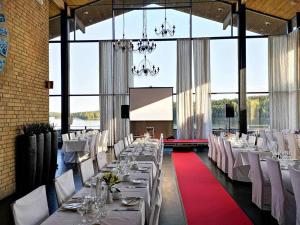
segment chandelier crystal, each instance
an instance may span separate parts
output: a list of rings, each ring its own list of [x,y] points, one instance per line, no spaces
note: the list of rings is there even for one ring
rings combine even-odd
[[[158,74],[160,70],[159,67],[155,67],[155,66],[151,64],[151,63],[147,58],[145,53],[144,58],[139,64],[138,67],[134,66],[132,68],[132,74],[139,76],[154,76]]]

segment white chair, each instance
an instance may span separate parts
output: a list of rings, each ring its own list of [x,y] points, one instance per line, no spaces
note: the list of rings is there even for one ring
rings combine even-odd
[[[295,166],[293,167],[289,167],[289,169],[291,180],[292,185],[295,198],[296,204],[296,225],[300,225],[300,172],[299,167],[295,168]]]
[[[264,139],[262,137],[258,137],[257,140],[256,146],[259,148],[263,148],[264,146]]]
[[[48,216],[49,218],[49,212],[46,193],[45,185],[39,187],[23,197],[19,199],[12,204],[12,211],[15,224],[16,225],[38,225],[42,223]]]
[[[120,154],[121,150],[120,147],[120,143],[119,142],[115,144],[114,143],[114,148],[115,158],[118,159],[119,159]]]
[[[73,170],[71,169],[69,170],[60,176],[56,178],[55,179],[54,181],[57,199],[58,201],[58,205],[60,206],[64,203],[69,199],[71,198],[71,197],[75,192],[75,186],[73,174]]]
[[[75,133],[69,133],[69,136],[70,140],[75,140],[76,138]]]
[[[218,152],[216,148],[216,137],[214,134],[212,137],[212,145],[213,143],[212,148],[213,146],[212,151],[212,160],[215,162],[217,162]]]
[[[300,150],[297,142],[296,135],[296,134],[289,133],[288,135],[287,133],[287,139],[289,152],[292,157],[292,158],[296,159],[300,159]]]
[[[76,137],[80,137],[81,135],[81,131],[76,131]]]
[[[211,158],[212,158],[212,144],[213,146],[212,139],[212,135],[213,134],[209,133],[208,138],[208,148],[209,146],[208,153],[208,157]]]
[[[264,130],[260,130],[259,133],[260,138],[264,139],[263,140],[263,147],[267,147],[268,142],[266,134],[266,131]]]
[[[124,145],[126,148],[130,145],[129,144],[127,137],[125,137],[124,140]]]
[[[221,137],[219,141],[220,151],[222,155],[221,169],[224,173],[228,173],[228,160],[224,144],[224,141]]]
[[[249,134],[248,140],[248,144],[254,146],[256,141],[256,136],[250,135]]]
[[[238,139],[240,138],[240,132],[236,132],[235,134],[235,138]]]
[[[291,224],[295,224],[296,220],[296,207],[295,198],[292,194],[285,190],[283,184],[279,161],[269,158],[267,158],[267,169],[270,180],[271,186],[271,215],[277,220],[278,224],[287,224],[287,225]]]
[[[94,149],[96,156],[99,151],[100,153],[100,143],[101,133],[97,133],[96,136],[95,147],[95,151]]]
[[[132,133],[130,133],[130,138],[132,144],[134,142],[134,138]]]
[[[69,139],[69,138],[68,134],[62,134],[62,141],[65,142],[63,141],[68,141]]]
[[[235,161],[234,154],[233,156],[231,145],[229,141],[225,140],[224,139],[224,143],[227,156],[228,160],[228,176],[230,179],[239,181],[244,182],[250,182],[248,175],[249,175],[250,166],[248,165],[236,167],[234,167]]]
[[[248,155],[250,166],[250,170],[252,186],[252,202],[257,205],[260,209],[265,210],[270,210],[271,206],[271,188],[269,179],[267,175],[268,174],[263,174],[261,167],[259,156],[259,154],[251,151],[250,152],[249,150]]]
[[[97,153],[97,160],[98,168],[99,172],[103,167],[105,167],[107,163],[107,157],[105,152],[101,152]]]
[[[278,148],[278,152],[283,152],[287,150],[286,148],[283,134],[280,132],[276,132],[274,133],[273,134],[273,135],[277,143]]]
[[[156,202],[154,206],[152,207],[149,221],[149,225],[158,225],[159,223],[159,219],[160,211],[162,202],[162,198],[161,191],[159,188],[158,193],[156,198]]]
[[[102,151],[106,152],[108,148],[107,149],[108,137],[108,130],[104,130],[101,135],[99,147],[99,150],[97,151]]]
[[[96,140],[97,136],[96,134],[92,134],[90,137],[90,141],[89,145],[90,155],[93,160],[96,158],[96,154],[97,154],[95,150]]]
[[[220,170],[221,169],[222,159],[222,154],[220,148],[220,139],[222,139],[222,137],[215,137],[215,145],[217,153],[217,166]]]
[[[125,149],[125,145],[123,140],[121,140],[120,139],[119,144],[121,151]]]
[[[247,142],[247,136],[248,138],[247,134],[242,133],[242,134],[241,138],[243,142]]]
[[[81,163],[80,164],[80,172],[83,185],[84,184],[92,177],[95,175],[94,167],[93,164],[93,160],[91,158],[86,160]]]

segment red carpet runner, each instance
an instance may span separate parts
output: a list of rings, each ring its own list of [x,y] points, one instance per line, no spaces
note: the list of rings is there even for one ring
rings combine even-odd
[[[241,210],[237,204],[225,190],[197,155],[193,152],[174,152],[172,155],[177,177],[179,187],[188,223],[188,225],[252,225],[252,223],[245,213]]]

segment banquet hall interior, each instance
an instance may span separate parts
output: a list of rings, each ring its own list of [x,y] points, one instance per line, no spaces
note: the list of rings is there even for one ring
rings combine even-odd
[[[300,0],[13,0],[0,0],[0,225],[230,225],[300,225]]]

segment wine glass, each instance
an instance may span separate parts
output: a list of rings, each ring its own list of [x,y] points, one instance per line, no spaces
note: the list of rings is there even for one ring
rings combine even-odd
[[[80,207],[77,208],[77,212],[80,214],[81,222],[79,225],[85,225],[87,221],[86,216],[87,210],[87,206],[85,202],[83,202]]]

